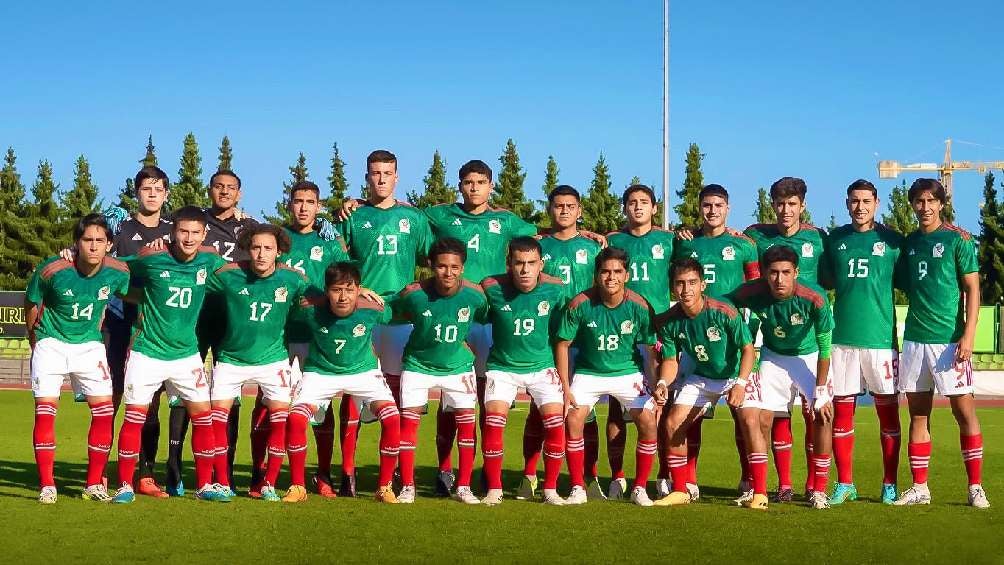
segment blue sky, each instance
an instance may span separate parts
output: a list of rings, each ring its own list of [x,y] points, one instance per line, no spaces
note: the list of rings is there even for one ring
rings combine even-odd
[[[527,174],[529,196],[539,197],[547,155],[557,158],[562,181],[586,190],[598,155],[605,154],[616,186],[624,186],[633,175],[661,186],[661,1],[385,2],[330,2],[261,3],[121,3],[9,2],[0,7],[4,80],[0,92],[0,145],[15,147],[24,184],[31,185],[38,159],[50,159],[64,188],[71,184],[74,156],[85,153],[107,201],[135,170],[148,134],[152,133],[162,167],[176,177],[183,136],[192,130],[201,144],[204,172],[215,167],[218,142],[226,133],[234,145],[235,167],[245,181],[244,207],[256,214],[271,209],[298,151],[306,153],[313,180],[324,183],[333,142],[339,143],[353,187],[362,183],[366,153],[385,146],[399,155],[402,191],[419,187],[436,148],[445,156],[451,177],[466,159],[480,158],[495,166],[507,138],[515,139]],[[672,8],[671,83],[671,188],[682,184],[685,147],[694,140],[703,148],[705,181],[722,183],[733,193],[733,226],[749,224],[755,190],[786,174],[806,178],[815,222],[825,224],[832,212],[843,224],[842,192],[850,181],[861,176],[876,181],[885,196],[894,181],[877,182],[876,160],[940,161],[946,136],[980,145],[957,144],[956,159],[1004,159],[1004,75],[999,62],[1004,50],[1004,4],[990,0],[949,4],[931,1],[836,2],[675,2]],[[955,176],[960,224],[975,231],[982,179],[976,172]]]

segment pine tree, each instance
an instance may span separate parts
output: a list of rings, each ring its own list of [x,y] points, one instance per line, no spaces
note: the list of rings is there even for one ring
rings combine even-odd
[[[836,220],[835,215],[831,214],[831,215],[827,229],[828,234],[829,233],[839,227],[839,226]]]
[[[889,214],[882,214],[882,222],[888,227],[904,236],[907,236],[918,228],[918,223],[914,212],[908,198],[908,189],[905,179],[901,185],[894,186],[891,192],[888,205]]]
[[[58,239],[62,244],[67,245],[72,243],[72,234],[77,221],[84,216],[98,210],[97,196],[98,192],[98,187],[94,185],[90,171],[89,163],[84,155],[80,155],[75,162],[74,171],[74,179],[72,188],[63,194],[60,203],[60,227],[58,231]]]
[[[332,219],[334,214],[339,210],[347,196],[348,188],[345,173],[345,164],[341,157],[337,143],[334,143],[331,161],[330,175],[327,178],[331,192],[329,197],[325,200],[325,218]]]
[[[502,166],[495,185],[495,191],[490,200],[492,206],[508,209],[518,216],[528,221],[534,220],[534,204],[527,200],[524,191],[524,185],[526,173],[521,167],[515,143],[512,139],[508,139],[504,152],[499,159]]]
[[[229,138],[225,135],[222,139],[219,149],[218,164],[217,170],[233,170],[232,163],[233,156],[231,144]]]
[[[290,176],[290,180],[283,183],[283,190],[281,199],[275,203],[275,215],[263,214],[268,222],[278,225],[287,225],[291,223],[292,217],[288,208],[288,204],[291,187],[297,183],[309,179],[309,175],[307,163],[304,154],[300,151],[297,161],[294,165],[289,167]]]
[[[763,224],[773,224],[777,222],[776,213],[773,207],[766,188],[760,187],[757,194],[757,199],[753,217],[756,223]]]
[[[981,299],[983,304],[991,305],[1000,303],[1004,297],[1004,229],[1002,212],[995,183],[995,178],[992,172],[988,172],[985,178],[985,185],[983,193],[983,201],[980,212],[980,232],[978,253],[979,271],[981,286]]]
[[[119,199],[116,205],[124,209],[131,215],[138,211],[138,203],[135,190],[134,180],[131,176],[125,179],[123,186],[119,191],[118,196]],[[157,166],[158,162],[155,152],[155,148],[152,142],[152,135],[149,135],[144,157],[138,161],[141,167],[153,166]]]
[[[803,211],[800,216],[800,222],[807,224],[812,224],[812,216],[807,206]]]
[[[29,226],[24,225],[27,214],[25,203],[25,189],[16,167],[16,155],[12,147],[8,147],[0,174],[0,288],[7,290],[23,290],[26,286],[28,273],[23,266],[27,259],[25,255],[23,234]]]
[[[602,153],[593,169],[594,177],[590,185],[590,189],[582,202],[583,220],[585,229],[599,233],[604,234],[614,231],[620,228],[623,222],[623,217],[620,203],[617,197],[610,192],[611,184],[609,169]]]
[[[142,167],[153,166],[158,166],[158,160],[155,153],[155,148],[152,142],[152,135],[148,135],[148,142],[146,148],[146,152],[144,156],[140,161]]]
[[[541,209],[536,215],[535,222],[538,227],[544,229],[551,227],[551,219],[547,212],[548,202],[548,198],[552,190],[559,185],[559,174],[560,170],[553,156],[549,154],[545,172],[545,179],[541,189],[545,199],[537,201]]]
[[[407,199],[410,204],[419,208],[423,208],[440,204],[447,204],[455,202],[457,194],[456,189],[447,182],[447,170],[446,165],[437,149],[434,153],[432,162],[426,176],[423,179],[424,191],[421,195],[411,190],[407,195]]]
[[[60,187],[54,182],[52,166],[48,161],[44,160],[39,163],[36,180],[31,189],[33,202],[27,206],[28,215],[31,219],[31,235],[23,240],[27,248],[27,252],[34,264],[57,253],[61,247],[59,217],[59,208],[55,198]]]
[[[700,224],[701,220],[699,194],[704,184],[703,174],[701,168],[701,164],[705,155],[700,152],[699,146],[695,143],[691,143],[687,151],[684,186],[675,192],[680,201],[674,207],[680,223],[687,226],[695,226]]]
[[[177,180],[171,187],[168,203],[168,209],[176,210],[184,206],[191,205],[208,208],[211,203],[205,185],[202,180],[201,158],[197,142],[193,133],[189,132],[184,139],[183,148]]]

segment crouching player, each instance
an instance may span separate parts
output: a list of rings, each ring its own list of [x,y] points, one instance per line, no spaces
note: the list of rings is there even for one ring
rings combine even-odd
[[[306,499],[305,470],[308,424],[315,416],[322,417],[333,398],[339,394],[349,395],[360,404],[365,403],[381,423],[379,480],[376,501],[388,503],[397,503],[391,484],[398,457],[400,441],[400,417],[391,392],[378,365],[373,346],[373,331],[376,326],[388,322],[389,315],[381,304],[361,295],[361,274],[357,267],[347,262],[339,262],[328,267],[324,273],[325,295],[312,300],[301,316],[311,330],[312,340],[287,423],[286,448],[289,458],[291,485],[283,502],[301,502]]]
[[[731,408],[737,409],[742,405],[746,387],[755,359],[755,352],[745,319],[732,304],[704,296],[705,287],[703,264],[690,257],[674,261],[671,270],[671,285],[678,302],[657,320],[658,334],[662,347],[662,361],[659,368],[660,379],[652,393],[658,404],[665,403],[671,386],[677,379],[679,392],[663,423],[665,435],[669,440],[666,462],[672,477],[672,492],[653,503],[657,506],[689,504],[692,498],[686,485],[689,480],[687,438],[689,427],[698,425],[705,411],[716,404],[724,393]],[[692,373],[678,376],[677,353],[686,353],[696,366]]]
[[[564,456],[564,396],[556,370],[549,337],[552,329],[557,325],[564,302],[564,286],[559,279],[542,273],[541,245],[532,237],[517,237],[508,244],[508,274],[488,277],[481,284],[488,301],[493,346],[487,360],[485,404],[486,414],[482,448],[488,491],[482,503],[489,505],[499,505],[503,499],[502,481],[503,437],[510,405],[515,400],[518,388],[525,388],[540,411],[545,434],[543,451],[545,471],[543,497],[546,504],[561,505],[564,501],[557,493],[557,482]]]
[[[103,502],[111,500],[101,480],[111,447],[114,415],[112,383],[100,328],[106,304],[114,296],[124,296],[129,290],[129,271],[123,262],[106,256],[111,244],[111,231],[102,215],[90,214],[79,220],[74,230],[76,256],[72,262],[58,257],[48,259],[37,267],[29,283],[26,294],[26,318],[29,340],[32,348],[31,367],[32,390],[35,398],[34,449],[41,487],[39,503],[55,504],[57,496],[54,474],[55,439],[54,424],[63,379],[68,375],[85,396],[92,415],[88,436],[88,467],[83,498]]]
[[[646,391],[645,374],[655,375],[654,367],[645,367],[639,345],[651,351],[654,340],[651,306],[640,296],[624,287],[628,277],[628,256],[622,249],[611,247],[602,250],[596,257],[594,286],[573,298],[566,309],[557,333],[555,349],[555,364],[564,390],[567,416],[567,460],[572,489],[565,504],[582,504],[588,501],[584,481],[584,451],[583,430],[586,417],[602,395],[609,395],[628,408],[638,429],[638,440],[636,450],[636,473],[630,501],[641,506],[652,506],[646,487],[657,448],[657,428],[655,418],[655,403]],[[574,381],[570,377],[569,348],[574,345],[577,351]]]

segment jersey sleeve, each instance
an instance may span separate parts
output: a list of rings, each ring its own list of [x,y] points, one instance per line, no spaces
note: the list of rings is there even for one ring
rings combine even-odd
[[[744,279],[748,281],[757,279],[761,277],[759,259],[757,252],[756,246],[752,243],[748,241],[744,241],[742,245],[744,252],[743,264],[744,272]]]
[[[657,330],[658,338],[662,348],[661,356],[665,359],[677,357],[678,353],[675,341],[673,338],[673,333],[668,323]]]
[[[582,308],[566,308],[562,316],[556,335],[556,341],[574,341],[578,331]]]
[[[955,258],[957,271],[961,276],[979,271],[975,245],[973,239],[961,238],[955,248]]]
[[[407,302],[409,301],[400,291],[385,301],[385,310],[389,319],[393,319],[403,321],[410,320],[411,316]]]
[[[538,231],[536,226],[513,214],[513,225],[512,227],[516,237],[526,236],[530,237],[537,236]]]
[[[123,297],[129,292],[131,279],[131,270],[130,273],[121,273],[116,282],[116,286],[113,290],[113,294]]]
[[[347,251],[347,245],[343,237],[339,235],[332,241],[328,242],[327,246],[331,257],[333,257],[331,263],[350,261],[351,259]]]
[[[729,336],[739,347],[743,347],[749,344],[753,343],[749,326],[744,320],[741,314],[737,314],[729,320],[728,327]]]
[[[814,308],[814,326],[817,334],[821,334],[831,332],[834,328],[834,321],[832,311],[824,294],[824,300],[821,306]]]
[[[221,279],[221,275],[217,272],[213,272],[209,277],[207,281],[206,290],[208,293],[212,293],[216,294],[220,293],[224,290],[225,286]]]
[[[28,284],[26,291],[26,300],[34,304],[39,305],[43,303],[44,294],[48,287],[48,282],[43,280],[41,276],[45,263],[43,263],[36,268]]]
[[[424,265],[423,261],[427,258],[429,250],[434,242],[435,238],[433,234],[432,221],[429,216],[425,216],[425,221],[420,222],[422,226],[416,249],[416,260],[419,265]]]
[[[482,324],[490,323],[491,321],[489,317],[489,304],[486,295],[478,292],[479,303],[474,312],[474,320]]]

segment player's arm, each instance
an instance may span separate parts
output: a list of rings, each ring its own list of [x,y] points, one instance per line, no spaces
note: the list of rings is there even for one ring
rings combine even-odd
[[[571,341],[567,340],[560,340],[553,347],[555,366],[562,388],[564,399],[564,413],[567,413],[569,409],[579,408],[574,397],[571,393],[569,372],[570,368],[570,349]]]
[[[759,261],[755,244],[750,241],[747,245],[743,245],[745,252],[743,263],[744,279],[746,282],[758,279],[761,277]],[[740,234],[741,237],[747,237],[741,234]]]
[[[739,368],[737,378],[728,393],[727,401],[732,408],[740,408],[745,398],[745,389],[756,360],[756,351],[747,325],[739,313],[731,320],[730,334],[732,338],[741,346]]]
[[[832,421],[833,413],[832,396],[833,398],[832,383],[829,378],[830,359],[831,355],[833,323],[832,312],[826,300],[824,300],[822,305],[816,308],[814,314],[814,322],[818,351],[816,373],[816,384],[814,410],[818,412],[825,422]]]
[[[979,276],[977,272],[964,274],[960,284],[965,304],[965,324],[963,334],[958,343],[956,354],[956,362],[960,363],[969,360],[973,352],[980,305],[980,299]]]
[[[641,310],[638,321],[640,330],[636,335],[637,344],[647,349],[645,372],[645,374],[650,375],[655,382],[649,382],[648,385],[652,391],[656,388],[659,377],[659,370],[657,358],[657,353],[654,346],[656,342],[655,319],[655,314],[649,305],[647,310]]]
[[[33,350],[36,343],[36,338],[34,329],[38,321],[39,311],[39,305],[28,299],[26,294],[25,305],[25,321],[30,348]]]
[[[660,352],[661,360],[658,367],[658,380],[653,390],[653,397],[658,405],[663,406],[668,399],[668,395],[671,385],[678,377],[679,365],[675,343],[667,332],[660,332],[660,339],[662,347]]]

